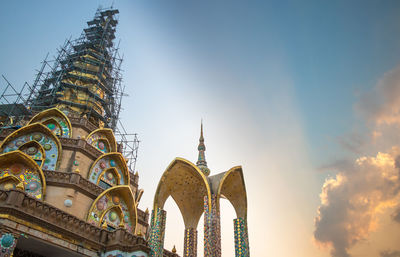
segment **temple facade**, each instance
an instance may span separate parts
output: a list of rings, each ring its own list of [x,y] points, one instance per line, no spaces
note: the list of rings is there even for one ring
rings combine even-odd
[[[247,198],[242,169],[239,165],[222,173],[210,176],[205,156],[205,148],[202,125],[198,149],[199,153],[196,165],[182,158],[175,158],[162,175],[155,194],[151,219],[148,209],[144,211],[137,207],[144,191],[139,188],[139,176],[124,150],[126,146],[123,140],[117,140],[120,105],[122,96],[120,66],[122,60],[114,43],[116,27],[118,23],[118,9],[98,9],[93,19],[88,22],[80,37],[75,40],[67,40],[52,63],[44,61],[26,99],[7,104],[0,104],[0,257],[100,256],[105,257],[178,257],[175,247],[170,251],[164,249],[164,236],[167,214],[163,207],[168,197],[172,197],[181,211],[185,223],[183,256],[197,256],[197,228],[200,217],[204,214],[204,257],[221,256],[220,198],[228,199],[236,210],[237,218],[233,221],[235,236],[235,257],[249,256],[249,245],[247,229]]]

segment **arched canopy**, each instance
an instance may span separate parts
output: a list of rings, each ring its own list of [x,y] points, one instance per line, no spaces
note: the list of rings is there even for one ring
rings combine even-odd
[[[70,138],[72,137],[72,127],[71,123],[69,119],[63,112],[56,108],[52,108],[43,111],[37,114],[30,120],[28,124],[30,124],[38,122],[43,124],[49,128],[55,135],[63,137]]]
[[[26,193],[31,196],[42,200],[45,194],[46,188],[45,176],[42,171],[34,160],[24,153],[18,150],[7,153],[0,154],[0,188],[7,190],[13,188],[15,188],[18,184],[22,184]]]
[[[208,199],[211,199],[211,192],[206,177],[199,169],[199,168],[189,161],[182,158],[176,158],[171,163],[163,174],[157,188],[154,200],[154,208],[155,212],[159,208],[163,208],[166,201],[169,196],[173,198],[180,210],[183,217],[186,228],[196,228],[199,220],[204,210],[204,197],[208,195]],[[211,208],[210,204],[207,205]]]
[[[137,217],[137,212],[135,200],[132,191],[128,185],[119,185],[106,190],[97,197],[91,206],[88,213],[87,217],[87,221],[93,225],[102,226],[106,225],[109,230],[115,229],[119,227],[123,227],[132,233],[136,233]]]
[[[217,201],[219,201],[221,197],[225,198],[229,200],[233,206],[236,212],[238,218],[247,218],[247,196],[246,191],[243,174],[241,166],[237,166],[230,169],[229,171],[225,172],[219,184],[217,194]],[[219,208],[219,203],[217,205]]]
[[[122,154],[117,152],[112,153],[108,153],[104,154],[97,159],[92,165],[89,171],[88,176],[89,181],[93,183],[101,186],[105,188],[116,185],[129,185],[129,181],[130,181],[128,168],[125,160]],[[114,179],[116,183],[113,183]]]
[[[39,123],[34,123],[23,127],[15,131],[6,137],[0,145],[0,153],[4,153],[16,150],[21,146],[30,141],[35,141],[40,144],[43,148],[45,152],[45,159],[43,169],[52,170],[56,170],[60,161],[62,149],[61,144],[59,140],[48,128],[43,125]]]
[[[97,149],[104,153],[115,152],[117,151],[117,146],[116,142],[115,137],[112,130],[108,128],[100,128],[102,129],[97,129],[91,132],[87,137],[87,142],[92,145]]]

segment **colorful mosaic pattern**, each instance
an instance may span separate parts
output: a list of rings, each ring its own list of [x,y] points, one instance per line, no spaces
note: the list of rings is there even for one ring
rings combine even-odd
[[[183,256],[186,257],[196,257],[197,255],[197,230],[193,228],[187,228],[185,229],[184,246],[184,252]]]
[[[12,256],[13,252],[17,242],[17,240],[13,235],[9,233],[4,233],[0,238],[0,257],[8,257]]]
[[[108,139],[107,138],[105,135],[100,132],[96,133],[95,133],[88,138],[87,141],[90,144],[99,150],[104,153],[106,153],[110,152]]]
[[[42,118],[36,119],[35,118],[33,122],[37,122],[41,123],[51,130],[53,134],[60,137],[69,138],[71,137],[71,133],[68,122],[65,117],[60,114],[58,115],[51,114],[47,114],[42,116]],[[43,111],[46,112],[48,111]]]
[[[149,239],[150,253],[149,257],[163,257],[164,239],[165,232],[166,216],[166,211],[163,210],[159,208],[157,209],[157,213],[156,217],[154,214],[154,210],[152,211],[151,222],[150,234]]]
[[[101,254],[102,257],[148,257],[148,254],[142,251],[128,252],[123,252],[118,250],[115,250]]]
[[[116,157],[112,156],[105,156],[99,160],[89,172],[89,179],[92,183],[97,184],[101,186],[106,189],[112,186],[119,185],[123,185],[126,183],[120,162],[116,160]],[[116,177],[115,170],[119,175],[119,181],[117,182],[118,178]]]
[[[105,221],[109,230],[113,230],[119,227],[121,223],[123,224],[125,229],[132,233],[134,232],[133,221],[132,223],[133,218],[130,213],[126,203],[118,194],[107,193],[97,201],[95,205],[88,218],[88,222],[94,225],[101,226]]]
[[[208,196],[204,196],[204,257],[221,257],[221,242],[220,219],[220,214],[217,208],[216,203],[217,203],[216,199],[216,195],[213,194],[211,197],[211,213],[209,209],[209,205]]]
[[[46,158],[43,165],[43,169],[50,170],[55,170],[57,165],[57,161],[59,153],[59,150],[55,141],[50,137],[41,132],[32,132],[34,133],[29,133],[25,135],[15,138],[4,147],[4,153],[9,152],[16,150],[21,146],[28,142],[33,141],[37,141],[43,148],[45,152]]]
[[[248,233],[247,226],[247,221],[243,218],[236,218],[238,219],[234,219],[234,227],[235,247],[235,256],[238,257],[248,257],[250,256],[249,247]]]
[[[40,176],[38,173],[33,171],[26,167],[22,164],[18,163],[14,163],[9,166],[0,167],[0,177],[1,181],[0,188],[7,190],[12,189],[16,187],[16,183],[23,182],[26,193],[31,196],[41,200],[43,195],[42,189],[42,184]],[[17,177],[18,182],[11,180],[11,176]]]
[[[30,143],[28,143],[19,148],[21,151],[28,155],[41,167],[44,161],[44,152],[42,152],[42,149],[36,144],[32,142]]]

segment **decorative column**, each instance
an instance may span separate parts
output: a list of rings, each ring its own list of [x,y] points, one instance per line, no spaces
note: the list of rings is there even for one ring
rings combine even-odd
[[[9,233],[2,233],[0,239],[0,257],[8,257],[12,256],[14,250],[17,243],[17,239],[13,234]]]
[[[185,229],[184,244],[184,252],[183,256],[186,257],[196,257],[197,255],[197,230],[194,228],[187,228]]]
[[[235,249],[235,256],[238,257],[249,257],[250,255],[249,246],[248,231],[247,224],[247,220],[243,218],[236,218],[238,219],[234,219],[234,229]]]
[[[149,240],[150,252],[150,257],[163,257],[164,239],[165,231],[166,215],[166,211],[163,210],[157,207],[157,211],[155,215],[155,210],[152,211],[151,220],[151,224]]]
[[[211,212],[209,209],[209,205],[208,196],[204,196],[204,257],[221,257],[221,243],[220,220],[220,215],[219,211],[217,207],[216,195],[212,194],[210,204],[211,202]]]

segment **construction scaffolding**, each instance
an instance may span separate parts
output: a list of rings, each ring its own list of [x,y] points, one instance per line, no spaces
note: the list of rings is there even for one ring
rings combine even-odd
[[[33,84],[25,104],[35,111],[39,111],[56,106],[65,112],[88,117],[87,118],[96,125],[107,127],[115,130],[119,116],[124,88],[122,84],[121,65],[123,58],[119,53],[119,43],[116,47],[114,43],[118,10],[112,9],[97,9],[94,19],[88,22],[88,27],[84,29],[80,37],[74,40],[68,39],[61,48],[57,50],[57,56],[52,60],[45,58]]]
[[[123,84],[121,65],[124,57],[119,54],[119,44],[114,44],[115,34],[119,11],[112,8],[103,9],[99,6],[93,19],[87,23],[87,27],[75,41],[70,38],[58,49],[55,58],[49,58],[49,54],[45,57],[31,87],[26,81],[20,92],[2,75],[3,80],[6,86],[0,96],[0,135],[4,129],[18,129],[29,118],[36,113],[56,106],[67,115],[86,118],[92,123],[99,127],[112,128],[119,146],[119,150],[125,156],[130,171],[135,172],[139,141],[136,134],[127,132],[119,119],[119,114],[121,110],[121,103],[125,88]]]
[[[131,173],[135,173],[136,171],[136,164],[138,153],[138,149],[140,141],[139,141],[136,133],[128,133],[125,129],[121,121],[119,120],[115,134],[116,140],[119,147],[118,151],[121,152],[127,161],[127,165]]]
[[[4,75],[2,75],[3,83],[6,84],[3,91],[1,92],[0,99],[0,135],[2,130],[8,128],[17,128],[21,126],[20,122],[27,116],[31,115],[31,111],[24,104],[25,100],[23,94],[24,90],[29,90],[30,88],[29,83],[25,82],[21,90],[19,91],[8,81]]]

